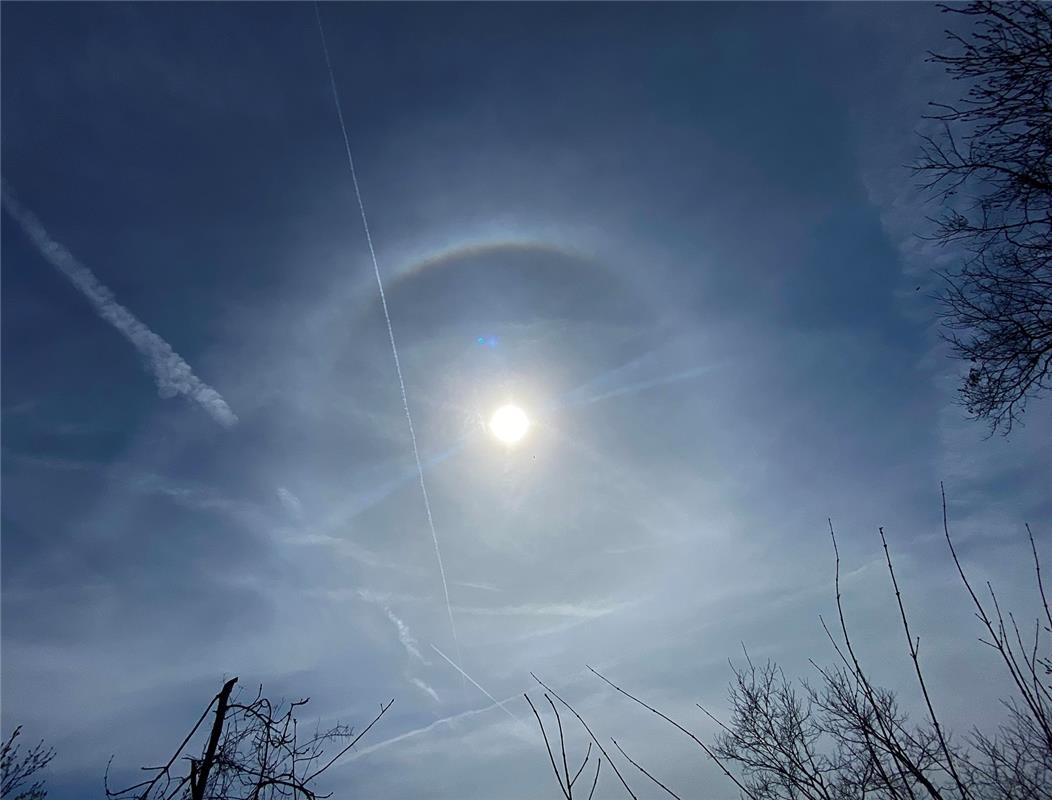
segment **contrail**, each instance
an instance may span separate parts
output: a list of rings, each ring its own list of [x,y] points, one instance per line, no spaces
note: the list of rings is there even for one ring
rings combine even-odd
[[[61,244],[52,238],[38,218],[15,199],[6,181],[2,187],[2,205],[31,240],[42,256],[69,280],[90,302],[100,316],[120,332],[141,354],[154,377],[160,397],[168,398],[183,394],[201,406],[220,424],[231,428],[239,419],[219,393],[196,376],[187,362],[180,357],[166,341],[152,331],[116,300],[111,290],[99,281],[92,271],[81,263]]]
[[[565,407],[575,407],[587,405],[617,396],[639,392],[649,389],[694,378],[713,370],[717,366],[711,365],[691,368],[677,373],[648,380],[634,382],[608,391],[583,398],[569,401],[565,403]]]
[[[510,717],[521,724],[525,725],[525,723],[506,707],[503,702],[498,700],[487,691],[447,656],[435,645],[431,644],[432,649],[454,668],[461,676],[469,681],[489,699],[499,707]]]
[[[378,289],[407,423],[428,525],[432,538],[443,589],[449,622],[458,660],[460,660],[460,649],[444,567],[426,485],[423,468],[412,418],[388,305],[362,198],[334,73],[325,35],[319,3],[315,0],[314,8],[334,102],[342,135],[355,194]]]
[[[407,483],[418,481],[418,475],[414,466],[393,478],[371,489],[367,489],[351,499],[335,512],[329,515],[324,524],[323,532],[328,533],[345,524],[360,514],[384,500]],[[463,444],[459,443],[442,452],[423,460],[425,470],[443,462],[463,450]]]
[[[349,761],[354,761],[374,752],[399,743],[408,739],[427,734],[441,726],[451,724],[462,720],[479,716],[500,705],[500,701],[480,709],[472,709],[439,719],[423,727],[414,729],[392,737],[351,753],[347,756]],[[504,702],[508,702],[522,695],[517,695],[506,698]]]

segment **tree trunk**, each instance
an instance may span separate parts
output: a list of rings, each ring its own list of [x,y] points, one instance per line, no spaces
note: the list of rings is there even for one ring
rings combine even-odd
[[[196,772],[196,779],[191,778],[191,800],[204,800],[204,795],[210,772],[223,728],[230,695],[238,679],[235,677],[226,682],[218,696],[218,703],[215,714],[215,720],[212,728],[204,758]]]

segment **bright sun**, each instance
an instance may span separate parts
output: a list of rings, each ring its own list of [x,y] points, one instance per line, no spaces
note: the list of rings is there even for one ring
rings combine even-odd
[[[523,410],[517,406],[509,404],[498,408],[490,420],[489,427],[496,438],[507,444],[514,444],[521,440],[530,427],[530,422]]]

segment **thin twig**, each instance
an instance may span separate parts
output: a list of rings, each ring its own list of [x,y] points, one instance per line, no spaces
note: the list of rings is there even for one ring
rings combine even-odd
[[[546,731],[539,715],[534,705],[528,695],[524,693],[524,697],[527,701],[531,708],[541,731],[554,773],[561,791],[564,797],[570,800],[570,796],[567,790],[563,785],[562,778],[557,767]]]
[[[947,742],[933,705],[919,661],[918,647],[911,634],[907,616],[893,567],[892,561],[883,528],[879,527],[879,532],[891,581],[893,586],[903,628],[906,638],[915,673],[941,749],[946,761],[946,767],[963,798],[970,798],[971,794],[959,775]]]
[[[679,796],[629,756],[615,739],[611,738],[611,740],[620,753],[634,766],[654,783],[670,795],[677,800],[682,800]]]
[[[588,725],[578,712],[557,693],[549,687],[534,674],[531,671],[531,677],[546,690],[563,704],[578,720],[586,730],[593,741],[607,759],[626,791],[634,800],[639,800],[636,796],[601,743]]]
[[[691,738],[720,768],[723,772],[739,789],[744,795],[752,800],[757,800],[745,785],[731,773],[720,758],[700,739],[693,733],[668,716],[621,688],[590,666],[587,667],[590,671],[617,691],[658,716]]]

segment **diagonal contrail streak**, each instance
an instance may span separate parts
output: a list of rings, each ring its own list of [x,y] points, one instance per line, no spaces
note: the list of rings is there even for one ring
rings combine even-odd
[[[568,397],[561,405],[568,408],[586,406],[607,399],[623,395],[636,393],[666,385],[693,379],[716,369],[720,366],[715,364],[694,367],[671,374],[633,382],[598,393],[583,397]],[[578,394],[576,390],[569,395]]]
[[[224,427],[233,427],[238,421],[238,417],[218,392],[195,375],[190,366],[167,342],[116,300],[112,291],[105,285],[61,243],[53,239],[42,223],[31,211],[20,204],[8,184],[4,181],[0,187],[3,207],[18,224],[44,258],[61,273],[91,303],[97,314],[125,337],[142,356],[146,367],[153,374],[160,397],[167,398],[182,394],[198,404]]]
[[[436,720],[423,727],[410,730],[351,753],[347,756],[349,761],[354,761],[377,751],[400,743],[406,740],[431,733],[440,727],[450,725],[466,719],[477,717],[500,705],[495,703],[479,709],[471,709]],[[502,702],[509,702],[520,695],[515,695],[506,699]]]
[[[378,289],[407,423],[428,525],[432,539],[442,584],[450,627],[458,659],[460,661],[460,650],[444,566],[424,476],[424,472],[411,413],[387,300],[362,198],[348,135],[323,25],[319,3],[315,0],[314,8],[335,107],[342,135],[354,190]]]
[[[502,701],[498,700],[479,684],[469,675],[447,656],[435,645],[431,644],[432,649],[456,670],[460,675],[471,683],[489,699],[510,717],[521,724],[526,725],[523,721],[507,708]]]

